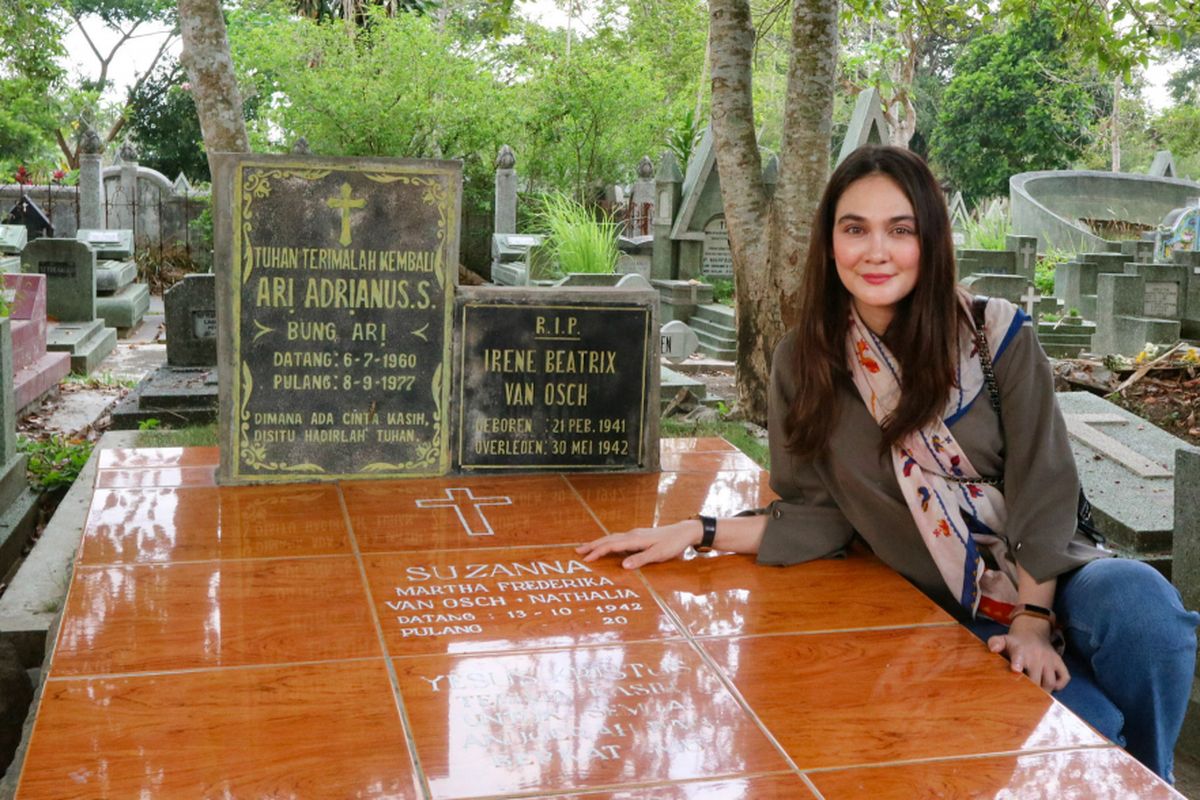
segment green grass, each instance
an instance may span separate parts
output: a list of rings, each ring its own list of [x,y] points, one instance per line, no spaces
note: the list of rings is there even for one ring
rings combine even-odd
[[[713,287],[713,292],[714,302],[730,306],[734,306],[734,283],[732,279],[722,278],[710,278],[709,280]]]
[[[94,443],[88,440],[72,440],[59,436],[48,436],[42,439],[32,439],[22,435],[17,436],[17,451],[28,455],[27,472],[29,482],[34,486],[48,491],[68,487],[75,481],[91,454]]]
[[[689,422],[667,418],[660,420],[660,436],[664,438],[675,437],[722,437],[765,469],[770,468],[768,447],[750,434],[742,423],[730,421],[708,422]]]
[[[139,430],[137,440],[137,447],[189,447],[216,446],[218,442],[218,434],[216,422],[205,425],[193,426],[174,429],[165,429],[156,427]]]
[[[132,388],[137,385],[137,380],[118,378],[108,372],[92,375],[71,372],[63,378],[63,382],[92,389],[101,388]]]
[[[619,257],[616,226],[606,214],[597,219],[589,209],[560,192],[543,197],[539,221],[547,233],[547,241],[562,276],[573,273],[594,273],[609,274],[614,272]]]
[[[1042,296],[1049,296],[1053,294],[1055,282],[1055,270],[1058,265],[1071,259],[1071,255],[1062,249],[1052,248],[1039,259],[1035,267],[1035,287]]]
[[[1012,231],[1008,217],[1008,208],[1007,199],[997,198],[980,206],[964,224],[965,241],[967,249],[994,250],[1003,250],[1006,246],[1006,235]]]

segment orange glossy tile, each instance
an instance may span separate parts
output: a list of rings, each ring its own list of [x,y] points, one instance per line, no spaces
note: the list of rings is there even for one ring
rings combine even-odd
[[[180,487],[191,486],[215,486],[216,466],[184,466],[180,467],[102,469],[96,473],[96,488]]]
[[[95,490],[83,538],[80,558],[83,565],[314,555],[350,554],[352,549],[336,486],[316,484],[303,484],[284,487],[198,487]]]
[[[778,497],[770,490],[768,472],[755,470],[709,473],[671,472],[615,475],[570,475],[566,478],[576,487],[580,495],[610,532],[622,532],[632,528],[662,525],[689,518],[699,513],[717,516],[730,516],[744,510],[765,506]]]
[[[420,797],[383,658],[366,662],[47,682],[17,795],[22,800],[94,800],[98,798],[290,798],[360,798],[364,800],[406,800]]]
[[[558,475],[531,476],[455,477],[423,480],[341,483],[356,540],[362,552],[378,552],[577,543],[605,535],[571,487]]]
[[[363,560],[389,652],[393,656],[442,653],[465,653],[569,646],[679,637],[683,634],[658,605],[637,573],[623,569],[614,558],[588,565],[579,560],[572,547],[539,549],[452,551],[418,554],[364,555]]]
[[[101,450],[98,457],[98,469],[165,468],[200,466],[216,466],[219,462],[219,447],[205,447],[129,448],[114,448]]]
[[[874,556],[856,553],[844,559],[825,559],[789,567],[759,566],[752,556],[710,553],[701,557],[690,553],[683,559],[643,567],[644,577],[695,636],[804,632],[933,624],[955,624],[953,618]]]
[[[678,783],[640,788],[628,791],[590,793],[570,795],[540,795],[530,800],[650,800],[760,800],[814,800],[818,797],[808,787],[802,778],[794,774],[754,777],[722,781],[703,781],[682,784]]]
[[[435,799],[509,795],[521,792],[562,792],[596,787],[611,791],[622,786],[787,770],[785,760],[697,653],[684,643],[648,643],[631,645],[486,656],[440,656],[394,659],[419,758]]]
[[[735,447],[723,438],[717,437],[675,437],[671,438],[661,438],[660,443],[660,453],[664,455],[668,453],[691,452],[704,452],[737,451]]]
[[[70,592],[50,674],[60,676],[293,662],[377,656],[382,653],[358,567],[353,557],[213,562],[100,568],[79,571]]]
[[[710,472],[737,470],[746,471],[756,471],[762,469],[755,461],[740,451],[718,451],[710,452],[676,451],[661,454],[661,470],[667,472],[685,471],[690,472]]]
[[[1025,677],[1011,673],[1006,662],[960,626],[752,638],[701,640],[701,644],[719,664],[800,769],[843,767],[908,760],[1105,744],[1105,740]]]
[[[828,772],[810,773],[809,777],[827,800],[913,800],[917,798],[965,800],[1039,800],[1046,798],[1061,800],[1184,800],[1182,796],[1121,749],[1102,748],[1022,755],[948,761]]]

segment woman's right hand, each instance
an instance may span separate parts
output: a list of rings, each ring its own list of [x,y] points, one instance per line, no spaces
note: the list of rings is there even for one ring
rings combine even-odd
[[[699,543],[702,535],[702,524],[697,520],[684,520],[673,524],[655,528],[639,528],[623,533],[609,535],[577,547],[576,552],[584,556],[584,561],[594,561],[603,556],[613,553],[633,553],[622,561],[622,566],[628,569],[634,569],[648,564],[666,561],[679,557],[688,547]]]

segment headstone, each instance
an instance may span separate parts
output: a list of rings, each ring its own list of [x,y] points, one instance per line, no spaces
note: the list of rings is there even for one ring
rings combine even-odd
[[[624,235],[628,237],[651,237],[655,206],[655,167],[649,156],[644,156],[639,163],[637,171],[638,177],[634,183],[628,200]]]
[[[1099,397],[1085,392],[1068,392],[1055,395],[1064,416],[1081,482],[1092,505],[1097,525],[1115,547],[1145,560],[1165,564],[1172,547],[1172,537],[1184,533],[1174,516],[1175,453],[1187,444],[1150,423]]]
[[[101,161],[104,145],[98,134],[89,127],[83,133],[80,142],[78,189],[79,203],[79,227],[85,229],[99,229],[104,223],[104,203]]]
[[[964,279],[959,283],[977,295],[1002,298],[1017,305],[1021,305],[1021,298],[1027,289],[1028,285],[1025,278],[1017,275],[1003,274],[977,273]]]
[[[1172,581],[1181,594],[1184,607],[1190,610],[1200,610],[1200,449],[1190,447],[1177,450],[1175,465],[1175,532],[1172,561]],[[1200,659],[1198,662],[1187,714],[1179,742],[1179,751],[1193,753],[1200,751]]]
[[[164,309],[167,338],[167,364],[176,367],[208,367],[217,365],[217,336],[216,279],[213,274],[192,274],[179,281],[164,294]]]
[[[706,277],[731,277],[733,273],[733,263],[724,214],[715,217],[704,226],[704,247],[702,261],[702,274]]]
[[[973,274],[1016,275],[1020,274],[1018,267],[1018,254],[1012,250],[964,249],[956,250],[956,258],[959,263],[959,274],[964,278]],[[1033,281],[1032,275],[1026,281]],[[969,271],[966,265],[970,265]]]
[[[837,161],[838,165],[845,160],[853,151],[867,144],[886,144],[890,141],[889,126],[883,115],[881,99],[877,88],[871,87],[858,94],[845,139],[842,144]]]
[[[96,318],[95,300],[96,288],[96,254],[85,244],[73,239],[42,238],[29,242],[22,254],[22,270],[27,272],[44,274],[47,279],[47,315],[60,322],[90,322]]]
[[[214,156],[214,212],[219,316],[218,363],[222,375],[220,409],[221,461],[219,482],[239,483],[398,477],[446,473],[450,457],[449,389],[452,298],[457,275],[462,164],[454,162],[233,154]]]
[[[495,233],[492,238],[492,281],[498,285],[511,286],[524,286],[529,284],[533,250],[544,243],[545,237],[541,235],[508,233]]]
[[[1153,240],[1125,240],[1121,242],[1121,252],[1129,257],[1133,262],[1140,263],[1153,263],[1155,254],[1155,245]]]
[[[660,352],[663,358],[673,363],[680,363],[688,359],[697,349],[699,345],[699,340],[695,332],[688,324],[678,320],[673,320],[664,324],[660,331]]]
[[[26,245],[28,236],[26,228],[20,225],[6,225],[0,225],[0,254],[11,255],[19,255]]]
[[[1032,319],[1036,320],[1038,316],[1038,308],[1043,298],[1037,291],[1034,285],[1030,284],[1025,292],[1019,299],[1019,303],[1025,310],[1027,315]]]
[[[29,242],[44,237],[52,237],[54,233],[54,228],[48,217],[32,199],[26,196],[22,196],[5,217],[3,223],[9,225],[20,225],[26,229]]]
[[[649,235],[634,237],[630,237],[622,235],[618,239],[617,243],[620,254],[616,268],[617,272],[628,274],[637,274],[648,281],[652,274],[652,257],[655,239]]]
[[[1149,175],[1160,177],[1173,178],[1177,176],[1172,153],[1168,150],[1161,150],[1156,152],[1151,165],[1148,171]]]
[[[47,352],[48,325],[46,317],[46,276],[38,274],[4,274],[5,299],[9,303],[12,337],[15,406],[18,412],[31,407],[56,388],[59,381],[67,375],[70,369],[70,356],[62,352]]]
[[[668,150],[663,153],[655,176],[656,200],[653,222],[653,241],[651,278],[663,280],[676,279],[678,275],[679,244],[671,237],[675,216],[680,206],[684,176],[673,153]]]
[[[721,262],[721,239],[725,242],[724,251],[728,252],[727,236],[723,234],[724,204],[716,162],[714,136],[710,125],[706,130],[688,164],[681,188],[679,208],[673,220],[670,236],[678,245],[677,272],[670,277],[685,280],[700,278],[703,272],[707,250],[711,253],[709,259]],[[719,216],[723,222],[715,222]]]
[[[516,234],[517,177],[515,166],[515,156],[509,145],[503,145],[500,149],[496,162],[494,228],[494,234]]]
[[[134,249],[134,234],[132,229],[88,229],[82,228],[76,232],[76,239],[89,245],[96,253],[98,258],[103,259],[121,260],[133,258]]]
[[[1036,236],[1013,235],[1009,233],[1006,237],[1006,249],[1016,253],[1015,263],[1016,273],[1032,283],[1035,279],[1038,241]]]
[[[469,287],[459,290],[456,315],[461,327],[456,333],[455,465],[464,472],[528,470],[654,470],[658,469],[657,295],[654,291],[617,289],[523,290]]]

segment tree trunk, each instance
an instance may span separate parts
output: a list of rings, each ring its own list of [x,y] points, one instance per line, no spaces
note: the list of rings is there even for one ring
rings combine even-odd
[[[241,97],[237,84],[219,0],[179,0],[179,17],[183,45],[180,60],[187,71],[212,172],[212,154],[223,152],[249,152]]]
[[[905,49],[905,56],[892,65],[890,71],[892,84],[897,87],[895,94],[885,101],[886,105],[884,115],[889,125],[889,144],[907,149],[915,132],[916,124],[916,110],[912,98],[912,91],[919,55],[920,43],[911,27],[898,31],[899,38]]]
[[[755,134],[751,84],[754,32],[747,0],[710,0],[710,32],[713,130],[729,241],[734,264],[736,299],[738,409],[744,418],[764,425],[766,419],[771,355],[782,334],[797,321],[796,309],[812,217],[828,175],[834,86],[836,77],[838,3],[834,0],[793,0],[792,43],[780,160],[780,176],[773,197],[768,198],[762,180],[762,166]]]
[[[1110,123],[1111,143],[1111,171],[1116,173],[1121,171],[1120,117],[1119,108],[1123,85],[1123,77],[1119,74],[1114,78],[1113,89],[1113,103]]]

